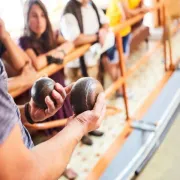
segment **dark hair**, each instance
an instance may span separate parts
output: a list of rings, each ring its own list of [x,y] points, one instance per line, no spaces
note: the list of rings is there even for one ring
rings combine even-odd
[[[54,34],[53,33],[52,28],[48,15],[48,13],[44,4],[39,0],[33,0],[32,2],[31,0],[28,6],[27,17],[27,21],[25,31],[25,35],[29,36],[31,38],[33,47],[36,48],[37,51],[39,51],[39,53],[44,53],[55,48],[57,46]],[[29,20],[29,15],[33,5],[38,5],[42,10],[45,16],[46,22],[46,28],[45,32],[41,35],[40,39],[36,39],[35,33],[30,29],[28,24]]]

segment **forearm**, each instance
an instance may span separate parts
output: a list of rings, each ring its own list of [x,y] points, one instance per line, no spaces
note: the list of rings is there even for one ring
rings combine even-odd
[[[30,60],[26,54],[24,53],[22,49],[20,49],[10,37],[11,36],[7,35],[6,38],[3,39],[2,42],[6,48],[7,49],[9,61],[11,62],[14,68],[18,71],[22,69],[27,61],[31,61]]]
[[[61,175],[65,169],[71,156],[74,149],[81,138],[82,138],[83,134],[82,135],[83,130],[81,125],[76,123],[71,124],[66,127],[57,135],[51,139],[29,150],[25,147],[22,141],[22,135],[18,124],[14,127],[11,134],[8,139],[8,143],[6,143],[3,144],[0,149],[1,151],[1,162],[0,166],[2,170],[0,173],[0,179],[12,179],[17,180],[21,179],[32,180],[57,180]],[[12,148],[8,148],[7,144],[11,142],[10,147],[14,147],[12,152]],[[7,166],[3,166],[4,163]]]
[[[47,58],[47,56],[51,56],[53,54],[50,53],[46,55],[41,55],[37,56],[36,60],[33,62],[33,64],[35,68],[37,71],[40,70],[48,65]]]
[[[136,8],[138,9],[130,10],[128,11],[131,16],[135,16],[142,12],[141,10],[143,9],[139,8]]]
[[[10,92],[19,88],[25,84],[24,81],[26,80],[22,78],[24,77],[22,77],[19,75],[20,76],[11,77],[13,78],[8,78],[8,92]]]
[[[80,123],[76,121],[66,127],[59,133],[56,136],[49,140],[33,148],[32,151],[36,158],[35,158],[39,164],[40,167],[45,179],[58,179],[65,169],[71,157],[73,151],[76,146],[82,137],[83,135],[83,128],[81,124]]]
[[[74,45],[77,46],[78,46],[90,43],[95,43],[93,42],[97,41],[98,38],[96,34],[94,35],[88,35],[80,34],[76,40],[74,41]]]
[[[108,32],[109,28],[109,24],[103,24],[101,28],[106,29]]]
[[[73,50],[74,48],[74,44],[71,42],[67,42],[69,41],[66,42],[62,44],[55,49],[58,51],[62,50],[66,53],[64,54],[67,54]]]

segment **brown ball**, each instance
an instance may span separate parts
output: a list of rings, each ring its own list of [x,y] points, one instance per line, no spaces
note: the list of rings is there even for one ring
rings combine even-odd
[[[83,112],[88,110],[92,110],[95,104],[97,97],[99,94],[99,93],[103,92],[103,88],[100,82],[97,80],[93,78],[89,77],[85,77],[80,79],[73,85],[70,97],[70,101],[71,101],[72,108],[75,114],[77,115]]]
[[[42,109],[46,109],[47,107],[46,103],[45,102],[45,98],[46,96],[50,96],[52,100],[51,94],[53,89],[54,89],[55,83],[53,80],[47,77],[43,77],[39,79],[34,83],[34,84],[31,90],[31,97],[32,97],[34,101],[37,106],[38,107]]]

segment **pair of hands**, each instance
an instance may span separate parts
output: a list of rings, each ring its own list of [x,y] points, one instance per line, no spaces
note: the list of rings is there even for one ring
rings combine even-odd
[[[45,99],[45,103],[46,102],[48,108],[45,110],[38,108],[35,104],[32,98],[30,101],[29,105],[29,110],[31,117],[32,118],[34,122],[40,122],[54,115],[62,106],[66,98],[71,91],[73,84],[70,85],[66,87],[62,87],[59,83],[55,83],[55,88],[52,92],[52,97],[56,102],[55,104],[49,96],[48,95]],[[104,93],[101,93],[98,97],[94,107],[93,110],[89,111],[86,111],[77,116],[74,116],[70,117],[68,123],[71,123],[73,120],[74,122],[76,121],[82,125],[85,131],[85,133],[87,133],[95,129],[99,128],[105,114],[106,108],[105,98]]]

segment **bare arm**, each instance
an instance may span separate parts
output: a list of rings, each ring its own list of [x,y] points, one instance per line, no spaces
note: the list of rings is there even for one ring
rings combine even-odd
[[[57,49],[54,49],[44,54],[37,56],[34,51],[33,49],[27,49],[26,52],[32,61],[32,63],[36,70],[39,70],[47,66],[48,65],[47,60],[47,56],[50,55],[54,57],[57,57],[62,59],[64,58],[64,54],[60,51],[62,50],[67,54],[72,51],[73,47],[74,49],[74,44],[70,42],[66,42],[64,43],[56,48]]]
[[[23,50],[18,47],[10,37],[8,34],[5,39],[2,40],[2,42],[6,48],[6,53],[4,53],[2,57],[11,64],[12,64],[13,67],[18,71],[19,71],[23,68],[26,63],[26,62],[30,61],[29,57],[27,56]]]
[[[34,68],[33,68],[31,63],[26,63],[23,68],[20,74],[16,76],[9,78],[8,79],[8,92],[10,92],[19,88],[24,87],[29,87],[33,84],[34,80],[38,77],[37,70],[36,72]]]
[[[101,123],[104,116],[106,107],[105,105],[104,96],[101,94],[98,98],[94,108],[92,111],[87,111],[70,120],[67,126],[53,138],[35,147],[30,151],[25,147],[22,141],[19,125],[15,126],[6,140],[0,147],[0,169],[1,167],[0,175],[0,179],[12,179],[16,180],[23,179],[31,180],[32,179],[37,180],[42,179],[40,180],[58,179],[65,169],[69,161],[73,151],[77,144],[80,140],[84,134],[97,128],[98,128]]]
[[[128,2],[126,1],[122,1],[122,5],[127,18],[129,18],[137,15],[142,12],[142,8],[130,9],[128,5]]]
[[[90,35],[80,34],[74,41],[74,45],[76,46],[85,45],[83,44],[93,43],[98,40],[98,38],[96,34],[92,35]]]
[[[123,8],[122,2],[119,2],[118,5],[118,9],[119,7],[122,17],[122,19],[120,20],[125,21],[127,19],[125,11],[125,8]]]
[[[22,141],[21,134],[20,130],[18,125],[15,126],[10,135],[5,143],[0,146],[0,156],[1,160],[0,165],[1,170],[0,175],[0,179],[8,179],[21,180],[19,179],[33,180],[31,179],[37,180],[41,179],[42,180],[58,179],[65,169],[68,163],[74,148],[77,144],[81,138],[83,134],[82,127],[76,122],[70,125],[69,125],[62,131],[57,135],[50,140],[35,147],[30,151],[25,147]],[[76,129],[76,131],[73,130]]]

